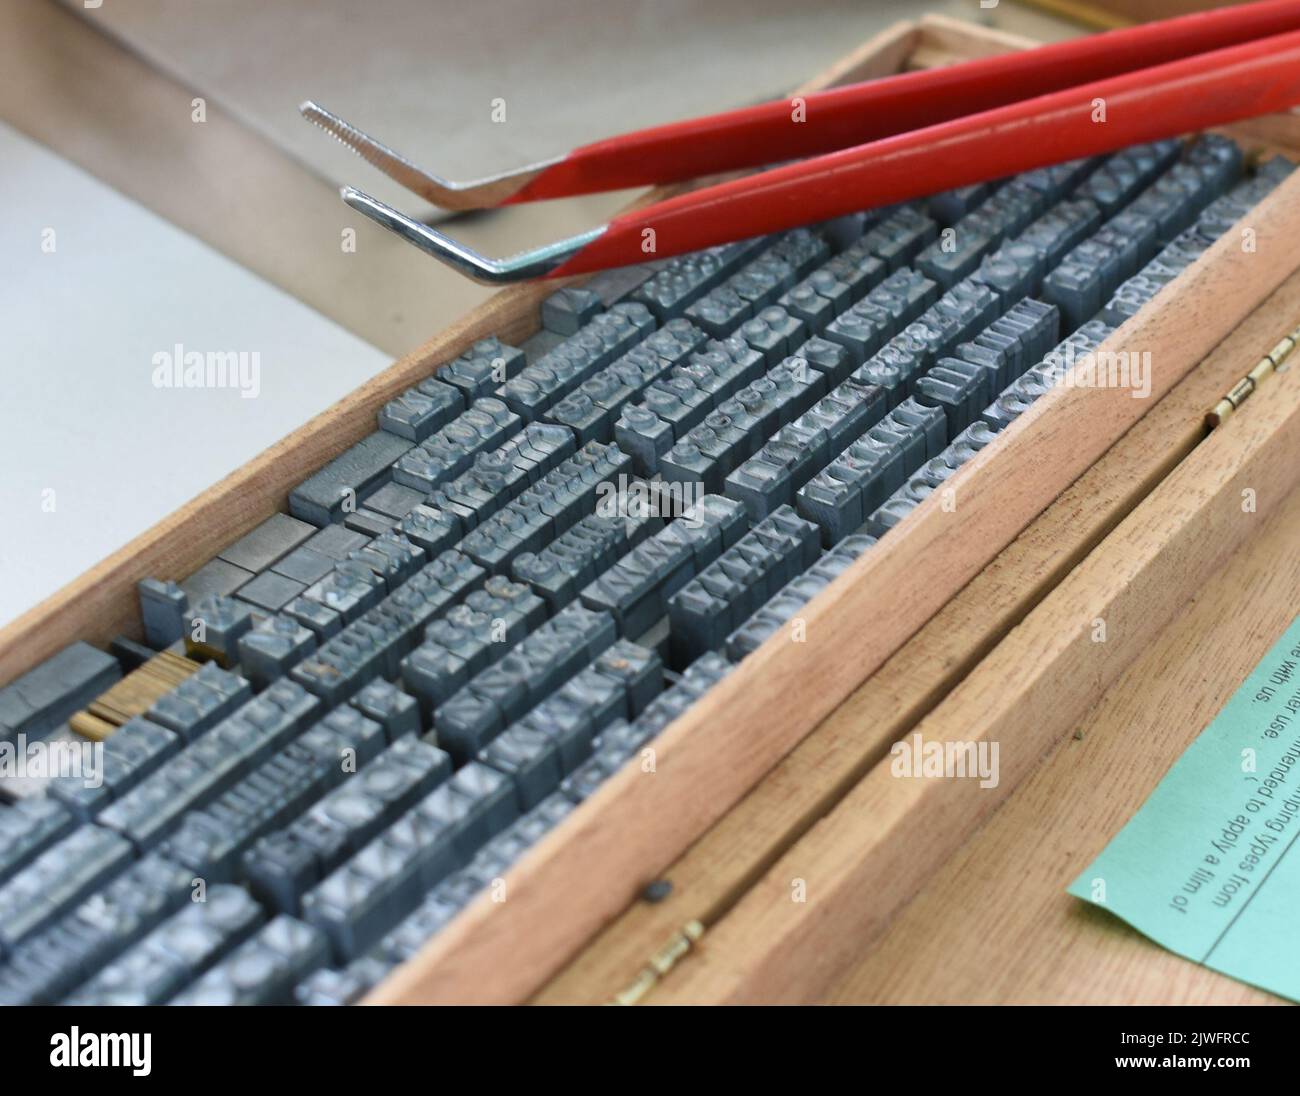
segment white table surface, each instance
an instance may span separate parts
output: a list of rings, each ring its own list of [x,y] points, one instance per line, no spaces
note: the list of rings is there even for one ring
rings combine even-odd
[[[0,408],[0,626],[20,614],[391,363],[389,357],[0,122]],[[153,356],[178,344],[195,351],[256,351],[260,356],[260,393],[247,399],[236,389],[155,388]],[[42,250],[45,229],[54,229],[54,252]]]

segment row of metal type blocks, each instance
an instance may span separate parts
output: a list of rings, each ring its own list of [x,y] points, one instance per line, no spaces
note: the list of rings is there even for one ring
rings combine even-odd
[[[82,836],[56,843],[18,874],[6,890],[16,901],[33,889],[25,884],[36,879],[54,897],[26,926],[15,919],[11,944],[20,946],[38,925],[66,912],[134,852],[144,854],[159,846],[169,862],[179,861],[208,883],[232,875],[243,878],[270,905],[259,879],[285,880],[284,867],[263,849],[248,850],[241,870],[237,865],[244,846],[298,804],[312,801],[344,752],[363,765],[380,724],[357,715],[341,724],[338,708],[297,739],[293,733],[318,707],[318,701],[288,680],[271,685],[210,731],[199,721],[189,728],[197,739],[106,808],[90,829],[113,847],[111,861],[98,849],[81,850]],[[609,718],[634,715],[659,686],[656,655],[625,644],[613,651],[603,673],[579,675],[565,701],[589,715],[589,734]],[[489,786],[499,803],[498,822],[522,803],[532,807],[545,784],[537,755],[538,735],[521,728],[506,736],[494,755],[501,767],[518,771],[517,789],[498,770],[470,762],[456,774],[457,787],[473,785],[447,809],[456,819],[463,800],[476,801]],[[316,847],[331,840],[334,858],[343,850],[357,850],[376,824],[405,801],[389,798],[369,813],[356,810],[363,794],[375,789],[352,785],[346,797],[322,798],[289,834],[314,833]],[[528,671],[511,679],[529,686],[533,700],[545,695],[573,670],[573,642],[546,645],[543,631],[530,636],[534,649]],[[122,986],[120,965],[114,964],[101,981],[77,991],[79,999],[137,1000]],[[604,648],[614,628],[589,629],[590,610],[576,604],[573,634],[586,636],[588,655]],[[638,670],[626,683],[627,703],[611,703],[608,689],[595,688],[593,677],[625,687],[620,674],[634,664]],[[571,732],[565,740],[570,768],[582,758],[583,741]],[[330,810],[342,811],[348,833],[345,840],[327,825]],[[307,872],[324,875],[335,863],[318,856]],[[455,838],[458,851],[468,839],[476,846],[495,826],[486,831],[470,830],[472,838]],[[154,944],[145,940],[122,960],[130,964],[141,950],[153,956]],[[381,788],[392,782],[383,765],[372,771]],[[347,747],[331,741],[328,732],[350,731]],[[449,765],[429,768],[423,779],[433,782]],[[12,957],[23,967],[36,949]],[[313,743],[318,752],[312,765],[306,751]],[[507,715],[519,697],[506,695]],[[424,751],[447,757],[429,743]],[[599,712],[592,713],[592,698],[599,699]],[[258,870],[270,858],[271,871]]]

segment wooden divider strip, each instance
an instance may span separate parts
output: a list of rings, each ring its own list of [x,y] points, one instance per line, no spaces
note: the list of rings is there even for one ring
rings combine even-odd
[[[1193,963],[1158,946],[1108,912],[1068,895],[1066,887],[1138,810],[1157,783],[1237,689],[1296,616],[1300,594],[1300,490],[1293,490],[1282,508],[1201,587],[1184,612],[1158,635],[1083,719],[896,917],[883,938],[837,981],[828,1002],[923,1004],[1223,1004],[1282,1002],[1279,998]]]

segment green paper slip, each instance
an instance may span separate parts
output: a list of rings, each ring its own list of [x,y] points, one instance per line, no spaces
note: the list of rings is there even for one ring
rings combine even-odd
[[[1300,622],[1297,618],[1218,714],[1168,772],[1139,811],[1070,887],[1068,893],[1105,908],[1171,951],[1227,975],[1300,1001],[1300,949],[1293,945],[1300,900],[1300,708]]]

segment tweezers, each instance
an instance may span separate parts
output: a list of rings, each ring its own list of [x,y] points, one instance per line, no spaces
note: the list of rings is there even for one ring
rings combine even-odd
[[[501,284],[542,277],[558,278],[658,259],[827,219],[1281,110],[1300,104],[1300,0],[1263,0],[925,71],[911,72],[636,131],[583,146],[555,159],[472,182],[451,182],[429,173],[314,102],[303,103],[301,112],[394,179],[432,203],[453,210],[475,209],[684,180],[779,164],[630,211],[588,231],[501,259],[488,258],[351,186],[341,190],[347,204],[477,282]]]

